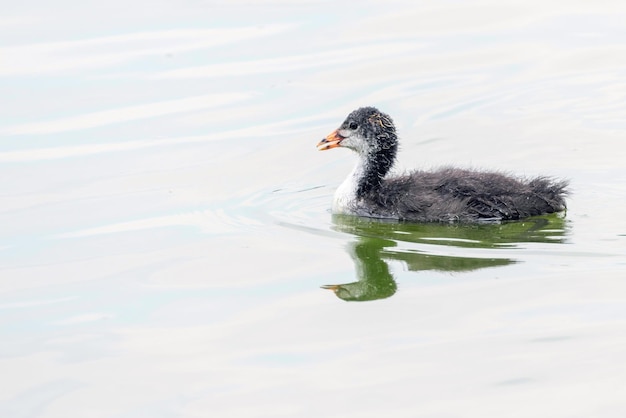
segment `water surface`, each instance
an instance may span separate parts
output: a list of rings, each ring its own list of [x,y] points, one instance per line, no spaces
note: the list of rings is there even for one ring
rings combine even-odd
[[[0,19],[0,252],[0,415],[10,417],[276,417],[280,416],[395,417],[622,417],[626,412],[623,396],[626,334],[626,176],[624,139],[626,135],[626,7],[613,2],[359,2],[304,2],[218,2],[78,4],[71,1],[10,6]],[[501,170],[529,176],[542,174],[571,179],[568,213],[510,223],[474,226],[401,224],[335,216],[328,211],[334,190],[350,170],[355,158],[345,149],[319,154],[314,145],[341,122],[348,112],[362,105],[375,105],[393,116],[402,140],[397,171],[448,164]]]

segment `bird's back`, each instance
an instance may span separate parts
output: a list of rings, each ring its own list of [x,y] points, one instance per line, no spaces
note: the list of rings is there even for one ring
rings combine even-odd
[[[515,178],[498,172],[486,172],[453,168],[443,168],[436,171],[416,171],[404,176],[386,179],[382,183],[380,189],[365,196],[365,205],[371,216],[375,216],[422,222],[475,222],[483,220],[514,220],[536,215],[561,211],[565,209],[566,181],[557,181],[547,177],[538,177],[530,179]]]

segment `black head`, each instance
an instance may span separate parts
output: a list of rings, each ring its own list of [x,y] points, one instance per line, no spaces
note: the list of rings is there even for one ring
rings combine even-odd
[[[394,157],[397,146],[397,139],[395,127],[391,118],[386,114],[373,107],[364,107],[351,112],[338,130],[339,135],[345,138],[340,145],[354,150],[360,153],[375,153],[381,151],[391,150]]]
[[[386,114],[373,107],[362,107],[350,113],[338,129],[334,131],[325,138],[317,145],[320,150],[325,150],[338,147],[343,147],[351,149],[364,156],[374,154],[381,152],[387,155],[391,159],[395,158],[397,147],[397,139],[395,127],[391,118]]]

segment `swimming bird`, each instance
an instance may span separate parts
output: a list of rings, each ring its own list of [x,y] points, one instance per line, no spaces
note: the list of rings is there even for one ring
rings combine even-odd
[[[362,107],[350,113],[341,125],[317,144],[319,151],[340,147],[351,149],[358,155],[358,162],[353,170],[335,192],[332,207],[333,213],[350,214],[359,216],[417,222],[464,222],[468,223],[516,220],[531,216],[565,211],[568,181],[543,176],[531,178],[514,177],[500,172],[445,167],[432,171],[415,170],[404,175],[394,176],[388,175],[395,162],[398,148],[398,139],[393,121],[388,115],[373,107]]]

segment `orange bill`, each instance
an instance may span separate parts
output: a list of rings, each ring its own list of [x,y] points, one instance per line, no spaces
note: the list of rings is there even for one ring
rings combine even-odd
[[[339,134],[338,130],[335,130],[319,142],[317,145],[318,150],[327,150],[333,148],[339,147],[341,142],[344,138]]]

